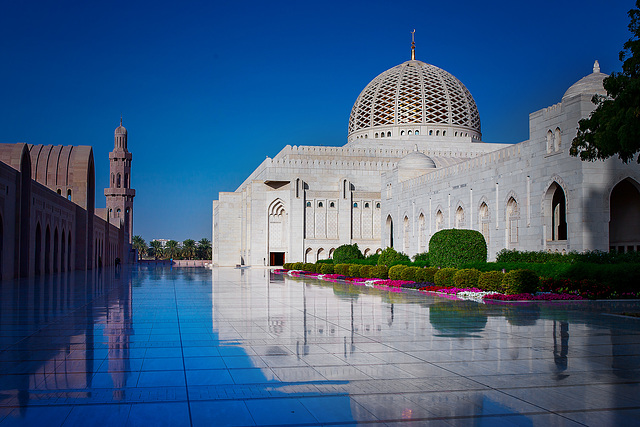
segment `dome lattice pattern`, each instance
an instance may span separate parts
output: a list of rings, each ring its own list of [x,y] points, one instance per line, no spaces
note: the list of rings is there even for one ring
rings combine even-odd
[[[473,97],[464,85],[454,76],[438,67],[415,60],[410,60],[384,72],[372,80],[361,93],[353,106],[349,122],[349,135],[364,130],[370,130],[379,126],[411,125],[440,125],[466,129],[480,136],[481,129],[479,113]]]

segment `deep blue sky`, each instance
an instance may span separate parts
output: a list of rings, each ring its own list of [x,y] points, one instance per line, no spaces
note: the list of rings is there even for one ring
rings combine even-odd
[[[104,207],[103,188],[108,185],[108,153],[113,147],[113,133],[122,112],[133,157],[132,186],[137,192],[134,207],[134,231],[148,241],[154,238],[211,238],[211,203],[219,191],[234,191],[266,156],[274,157],[284,145],[345,145],[349,112],[360,91],[378,74],[410,58],[410,30],[416,29],[417,58],[451,72],[469,88],[479,108],[484,142],[519,142],[528,138],[528,113],[559,102],[566,88],[590,71],[594,60],[599,59],[603,73],[621,70],[618,53],[629,36],[627,11],[635,5],[631,0],[521,1],[396,2],[390,1],[245,1],[241,2],[189,1],[22,1],[4,1],[0,18],[0,142],[25,142],[37,144],[93,145],[96,163],[97,207]]]

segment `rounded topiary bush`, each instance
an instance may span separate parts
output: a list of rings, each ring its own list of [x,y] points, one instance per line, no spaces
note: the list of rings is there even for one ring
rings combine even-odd
[[[484,291],[504,292],[504,289],[502,285],[504,274],[500,271],[488,271],[480,274],[478,281],[478,288]]]
[[[302,267],[302,270],[309,272],[315,272],[315,264],[311,263],[304,263]]]
[[[478,269],[461,269],[456,272],[453,277],[453,282],[456,287],[463,288],[472,288],[477,287],[479,277],[481,273]]]
[[[332,264],[321,264],[321,271],[319,271],[323,274],[334,274],[334,265]]]
[[[408,267],[403,270],[402,270],[400,274],[401,280],[412,281],[418,281],[417,279],[417,275],[421,273],[419,271],[423,269],[419,267]]]
[[[389,279],[394,280],[401,280],[401,273],[405,268],[406,270],[407,266],[401,265],[395,265],[390,268],[389,267],[388,273]]]
[[[283,265],[283,269],[285,269],[290,270],[291,268],[291,263],[284,263]]]
[[[431,238],[429,244],[429,262],[431,266],[448,267],[458,267],[466,263],[482,261],[480,262],[486,262],[487,256],[487,248],[485,240],[482,234],[476,230],[458,229],[447,229],[436,232]]]
[[[296,262],[298,263],[293,263],[292,268],[292,269],[297,270],[302,270],[303,268],[303,263],[301,262]]]
[[[380,265],[378,266],[372,267],[371,272],[371,276],[374,278],[383,279],[387,279],[388,277],[388,273],[389,269],[385,266],[384,265]]]
[[[505,273],[502,284],[506,294],[534,293],[538,291],[539,283],[539,278],[537,274],[530,270],[524,269],[518,269]]]
[[[458,270],[454,268],[442,268],[437,271],[434,276],[434,284],[441,286],[453,286],[453,277]]]
[[[395,251],[392,247],[388,247],[383,250],[378,258],[377,265],[384,265],[388,267],[392,266],[400,262],[411,262],[408,256],[404,254]]]
[[[352,277],[360,277],[360,270],[361,266],[356,264],[352,264],[350,265],[349,266],[349,273],[348,275]]]
[[[337,264],[334,266],[334,270],[336,274],[345,275],[345,276],[348,275],[348,271],[349,265],[347,264]]]
[[[371,271],[373,267],[373,266],[366,265],[362,265],[360,268],[360,277],[364,278],[368,278],[372,277],[371,275]]]
[[[365,259],[357,244],[350,245],[346,244],[340,246],[334,251],[333,256],[334,264],[346,263],[352,260],[359,259]]]

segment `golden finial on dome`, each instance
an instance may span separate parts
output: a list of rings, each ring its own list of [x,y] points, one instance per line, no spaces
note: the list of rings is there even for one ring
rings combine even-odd
[[[415,33],[415,29],[411,32],[412,36],[411,54],[411,60],[415,60],[415,37],[414,39]]]

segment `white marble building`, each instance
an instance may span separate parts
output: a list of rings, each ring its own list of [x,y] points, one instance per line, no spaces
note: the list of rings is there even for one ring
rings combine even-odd
[[[472,228],[484,233],[492,259],[501,248],[528,250],[640,250],[640,166],[635,163],[625,165],[617,159],[585,163],[567,154],[579,120],[593,111],[592,94],[605,94],[602,84],[604,77],[596,61],[593,72],[570,87],[558,104],[530,114],[530,139],[516,144],[490,144],[482,142],[479,113],[472,95],[458,79],[440,68],[416,60],[412,48],[412,59],[380,74],[367,85],[354,104],[349,121],[348,143],[343,147],[287,146],[272,159],[268,158],[233,192],[222,192],[213,204],[213,261],[215,265],[280,265],[284,262],[309,261],[331,257],[333,250],[344,243],[357,243],[365,254],[390,246],[410,255],[428,250],[428,242],[433,233],[444,228]]]

